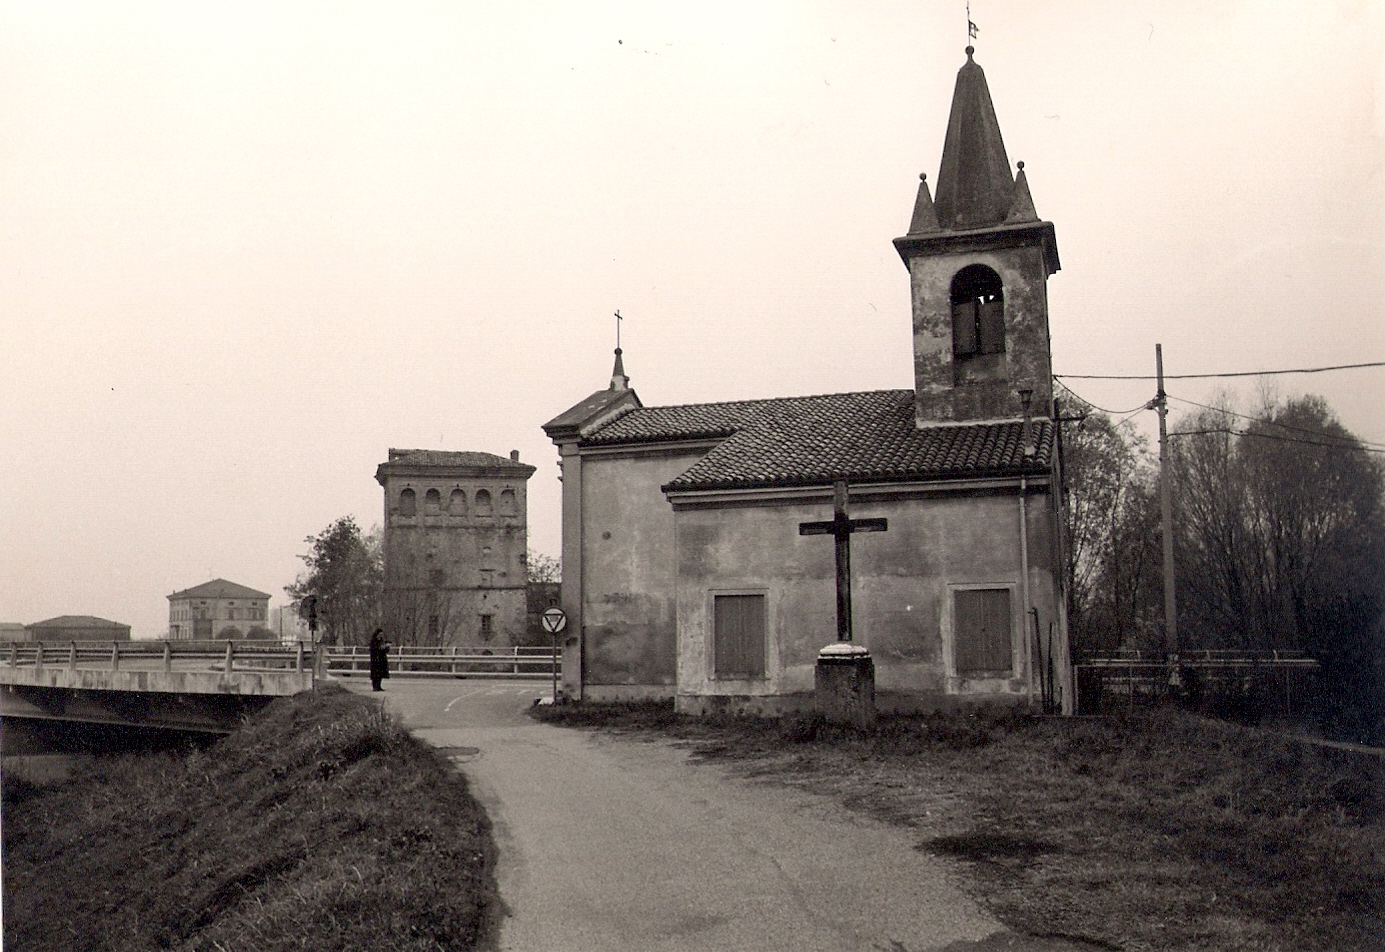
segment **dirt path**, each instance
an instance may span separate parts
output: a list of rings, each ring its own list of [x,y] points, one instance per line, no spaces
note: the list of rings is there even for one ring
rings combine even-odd
[[[942,949],[1053,950],[1071,947],[1021,939],[1005,931],[951,883],[944,862],[913,849],[908,833],[843,809],[825,797],[732,779],[719,765],[690,762],[686,752],[671,744],[643,742],[542,725],[522,713],[545,690],[539,685],[396,681],[384,697],[416,735],[447,751],[468,777],[494,823],[501,854],[497,877],[508,912],[499,947],[516,952],[771,950],[879,950],[905,952]]]

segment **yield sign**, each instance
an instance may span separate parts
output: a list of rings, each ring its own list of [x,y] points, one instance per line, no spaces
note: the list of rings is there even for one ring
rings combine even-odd
[[[557,634],[565,628],[568,619],[562,609],[555,607],[544,610],[541,616],[541,622],[545,631],[552,634]]]

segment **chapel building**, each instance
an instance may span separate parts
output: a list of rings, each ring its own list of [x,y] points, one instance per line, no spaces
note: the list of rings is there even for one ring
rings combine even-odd
[[[1055,411],[1052,392],[1046,281],[1060,267],[1054,228],[1036,214],[1022,165],[1012,174],[983,72],[969,49],[957,77],[934,199],[922,175],[907,234],[893,241],[911,278],[915,387],[890,390],[646,408],[629,385],[619,347],[610,384],[543,426],[560,451],[563,494],[563,606],[569,618],[563,680],[570,696],[597,699],[674,697],[679,710],[775,712],[812,706],[816,653],[836,638],[836,567],[831,539],[799,534],[799,524],[832,517],[833,482],[847,482],[851,516],[887,519],[887,531],[853,536],[851,543],[853,638],[873,656],[880,708],[930,708],[966,699],[1032,701],[1045,696],[1063,711],[1071,708]]]
[[[384,490],[383,562],[384,566],[383,617],[389,640],[401,645],[499,647],[522,643],[527,627],[526,601],[527,483],[536,467],[519,462],[518,450],[507,458],[487,453],[390,448],[388,461],[377,466],[376,479]]]

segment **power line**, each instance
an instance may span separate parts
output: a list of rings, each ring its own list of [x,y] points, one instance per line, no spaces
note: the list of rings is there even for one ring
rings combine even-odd
[[[1224,414],[1257,423],[1282,429],[1295,431],[1330,440],[1337,440],[1349,445],[1360,444],[1366,447],[1375,447],[1385,450],[1385,444],[1360,439],[1354,436],[1338,437],[1318,430],[1250,416],[1228,409],[1206,405],[1169,394],[1171,399],[1217,413]]]
[[[1350,444],[1343,442],[1324,442],[1299,439],[1252,431],[1224,428],[1184,431],[1173,431],[1167,434],[1171,437],[1178,437],[1202,435],[1226,435],[1256,438],[1342,450],[1358,450],[1369,453],[1385,454],[1385,448],[1376,448],[1359,444]]]
[[[1110,410],[1099,406],[1077,393],[1065,384],[1063,388],[1070,393],[1085,405],[1100,412],[1113,416],[1128,416],[1140,411],[1150,408],[1148,402],[1143,402],[1131,410],[1121,411]]]
[[[1165,374],[1164,380],[1229,378],[1293,374],[1305,374],[1364,368],[1385,367],[1385,361],[1309,368],[1295,368],[1248,372],[1235,372],[1192,374]],[[1126,380],[1157,380],[1155,375],[1097,375],[1075,374],[1053,374],[1056,379]]]

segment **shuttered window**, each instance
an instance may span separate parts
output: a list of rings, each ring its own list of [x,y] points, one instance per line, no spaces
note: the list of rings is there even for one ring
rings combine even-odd
[[[955,358],[966,358],[988,354],[997,354],[1005,352],[1005,334],[1003,289],[999,274],[984,265],[973,265],[962,269],[953,279],[951,289],[953,350]]]
[[[765,599],[764,595],[719,595],[714,598],[714,631],[713,662],[714,676],[718,678],[764,678],[766,667],[766,622]]]
[[[1012,667],[1012,626],[1010,604],[1010,591],[1006,589],[974,589],[954,592],[954,660],[956,673],[961,676],[980,674],[1008,674]]]
[[[953,346],[955,356],[969,356],[977,353],[978,342],[977,325],[977,309],[975,301],[969,300],[953,305]]]
[[[977,351],[982,354],[1002,353],[1005,349],[1005,341],[1003,311],[1003,301],[996,299],[978,301],[977,306]]]

